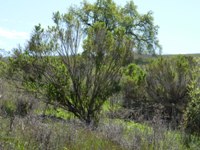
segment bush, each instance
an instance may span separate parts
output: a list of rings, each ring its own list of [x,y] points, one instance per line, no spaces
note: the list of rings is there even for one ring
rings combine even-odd
[[[188,102],[188,84],[190,83],[191,79],[191,73],[192,75],[191,69],[195,66],[195,62],[193,58],[192,57],[180,56],[175,56],[177,57],[164,58],[162,57],[155,60],[146,67],[146,71],[148,72],[146,80],[147,86],[146,90],[148,94],[150,99],[156,104],[162,105],[163,109],[163,113],[168,121],[174,121],[175,125],[180,122],[181,119],[186,106]]]
[[[145,78],[146,74],[145,73],[138,65],[134,64],[130,64],[124,69],[124,73],[122,81],[122,89],[124,97],[123,98],[123,106],[127,108],[131,108],[140,107],[141,105],[145,100],[144,89],[145,91],[144,85],[145,87]]]
[[[29,115],[27,114],[31,111],[33,103],[29,102],[28,101],[19,99],[18,101],[17,99],[16,108],[16,113],[15,111],[16,115],[23,117],[26,117],[24,116]]]
[[[195,67],[198,68],[194,70],[193,73],[193,80],[190,85],[189,88],[189,90],[190,102],[189,102],[185,112],[184,119],[184,125],[186,132],[192,133],[198,135],[200,135],[200,65],[200,61],[199,64]]]
[[[24,117],[30,113],[33,107],[32,106],[37,104],[34,97],[29,94],[28,92],[24,92],[20,89],[18,89],[18,86],[12,81],[10,81],[4,78],[2,81],[0,78],[0,115],[6,117],[14,117],[17,115],[21,117]]]
[[[7,69],[7,65],[5,61],[0,59],[0,78],[3,78],[6,70]]]
[[[16,109],[16,107],[13,102],[12,100],[5,100],[0,103],[2,103],[1,106],[1,116],[8,117],[13,117]]]
[[[123,73],[123,77],[121,81],[121,88],[123,96],[122,106],[127,109],[122,109],[117,113],[121,114],[121,116],[122,118],[134,120],[141,121],[144,119],[149,119],[150,116],[152,116],[152,108],[150,108],[150,105],[148,99],[147,101],[147,96],[145,86],[146,82],[145,84],[146,73],[141,67],[135,64],[130,64],[125,68]]]

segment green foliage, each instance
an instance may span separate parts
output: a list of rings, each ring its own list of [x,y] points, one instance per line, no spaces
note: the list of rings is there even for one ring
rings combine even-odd
[[[152,100],[155,104],[161,104],[164,109],[164,112],[166,116],[169,120],[174,120],[179,121],[182,117],[183,112],[188,102],[188,86],[192,78],[191,77],[191,73],[192,75],[191,69],[195,66],[195,62],[193,58],[192,57],[180,56],[176,56],[178,57],[164,58],[162,57],[155,60],[146,67],[146,72],[148,72],[146,80],[147,82],[147,86],[146,90],[148,94]]]
[[[2,101],[1,99],[0,111],[0,115],[6,117],[13,117],[17,115],[21,117],[25,117],[29,113],[32,108],[32,104],[30,102],[23,100],[19,100],[7,99],[3,99]]]
[[[145,92],[145,80],[146,74],[144,70],[142,68],[135,64],[129,64],[124,70],[124,74],[122,80],[122,89],[124,98],[123,99],[123,106],[127,108],[134,108],[132,109],[141,108],[143,104],[144,105],[146,99]]]
[[[193,71],[193,79],[190,85],[189,86],[189,94],[190,100],[186,109],[184,119],[184,125],[186,132],[188,132],[199,136],[200,134],[200,62],[198,59],[198,62],[194,70]]]
[[[161,48],[158,42],[157,35],[158,30],[158,26],[155,26],[153,22],[152,12],[150,11],[146,14],[140,14],[137,10],[137,8],[133,1],[128,1],[124,7],[118,6],[116,4],[113,0],[97,0],[96,2],[92,4],[86,1],[84,1],[82,7],[80,8],[71,8],[70,12],[77,18],[85,25],[85,31],[87,32],[88,28],[92,27],[95,23],[99,22],[103,22],[108,30],[112,32],[117,28],[124,28],[126,35],[128,35],[131,39],[134,44],[134,47],[137,51],[139,53],[156,54],[154,53],[160,52]],[[131,60],[130,55],[130,51],[127,51],[127,61]]]
[[[54,117],[60,119],[66,119],[67,120],[75,118],[73,114],[74,113],[71,113],[61,108],[57,108],[49,107],[49,108],[45,110],[44,115],[46,115],[48,117],[49,116],[50,117]],[[38,110],[37,114],[41,114],[43,112],[39,111]]]
[[[16,107],[12,100],[4,100],[4,101],[0,103],[2,103],[1,106],[1,115],[7,117],[13,117],[16,110]]]
[[[8,67],[8,66],[5,60],[1,59],[3,60],[0,59],[0,79],[3,78],[5,78],[6,71]]]
[[[127,78],[131,78],[129,79],[134,81],[132,82],[134,82],[138,85],[143,84],[146,76],[146,74],[143,70],[142,68],[135,64],[130,64],[126,69],[125,67],[124,73]]]
[[[185,125],[186,131],[196,134],[200,135],[200,126],[199,128],[200,120],[200,92],[199,87],[196,87],[195,89],[194,84],[196,83],[192,83],[190,86],[190,91],[191,89],[190,93],[191,101],[190,101],[186,110],[185,123]]]
[[[30,92],[34,92],[36,94],[40,94],[40,93],[45,97],[46,97],[48,102],[50,103],[56,99],[61,99],[61,95],[57,93],[61,90],[67,90],[69,87],[69,81],[66,69],[64,65],[62,63],[60,58],[48,56],[43,57],[31,56],[31,54],[27,51],[24,53],[22,53],[15,57],[11,59],[10,58],[10,62],[9,73],[12,79],[15,78],[19,78],[18,80],[20,81],[24,88]]]

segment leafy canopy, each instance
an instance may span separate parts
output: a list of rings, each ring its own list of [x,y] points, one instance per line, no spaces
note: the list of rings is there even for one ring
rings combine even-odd
[[[161,53],[161,47],[157,38],[158,30],[158,26],[154,25],[154,20],[152,14],[154,14],[150,11],[146,14],[140,14],[137,10],[137,8],[133,1],[127,2],[125,6],[124,7],[120,6],[117,6],[115,2],[111,0],[97,0],[94,4],[90,3],[84,0],[81,6],[82,7],[72,7],[69,9],[69,13],[64,15],[65,18],[72,18],[74,17],[82,23],[83,23],[83,27],[86,34],[87,36],[88,30],[89,28],[94,26],[96,22],[103,22],[105,25],[107,30],[114,32],[116,28],[124,28],[125,32],[125,34],[129,36],[129,37],[132,41],[133,47],[131,50],[137,52],[141,54],[152,54]],[[61,17],[59,12],[58,12],[54,14],[54,21],[56,24],[59,20],[55,19]]]

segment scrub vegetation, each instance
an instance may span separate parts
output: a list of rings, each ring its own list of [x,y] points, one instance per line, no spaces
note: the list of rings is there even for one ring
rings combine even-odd
[[[94,3],[83,1],[79,7],[70,7],[66,13],[57,12],[53,14],[54,25],[44,29],[40,24],[35,26],[30,38],[25,47],[14,48],[12,56],[0,56],[0,149],[11,150],[77,150],[83,149],[94,150],[100,149],[115,150],[183,150],[197,150],[200,146],[200,60],[198,55],[161,56],[161,47],[157,38],[158,26],[154,24],[152,12],[144,14],[139,13],[133,1],[127,2],[125,6],[117,6],[113,0],[98,0]]]

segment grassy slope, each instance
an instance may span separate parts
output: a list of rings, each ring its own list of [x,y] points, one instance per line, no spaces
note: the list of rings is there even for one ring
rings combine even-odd
[[[28,149],[32,150],[39,149],[61,149],[68,150],[91,149],[95,150],[102,149],[116,150],[127,149],[157,150],[174,149],[180,150],[189,149],[184,145],[183,136],[181,131],[174,131],[167,129],[158,119],[154,125],[150,126],[146,124],[136,123],[132,121],[125,121],[121,119],[111,119],[107,118],[106,113],[114,109],[120,109],[119,105],[112,105],[108,102],[106,102],[103,107],[100,123],[98,128],[94,129],[89,127],[86,127],[82,124],[71,114],[61,109],[56,110],[52,108],[46,111],[46,115],[56,116],[57,117],[62,118],[67,121],[52,119],[46,119],[38,118],[36,114],[40,114],[43,112],[40,110],[36,111],[24,118],[16,116],[14,118],[10,117],[0,117],[0,149],[9,149],[23,150]],[[200,143],[197,139],[193,138],[189,144],[191,149],[198,149]]]
[[[145,124],[141,124],[130,121],[126,121],[118,119],[108,119],[104,113],[108,112],[113,109],[117,109],[120,107],[118,105],[112,106],[107,102],[103,107],[102,115],[104,118],[100,122],[100,124],[98,128],[94,130],[87,127],[79,123],[57,121],[49,119],[42,120],[34,117],[35,113],[31,116],[28,116],[24,118],[20,118],[16,116],[15,118],[4,117],[0,117],[0,149],[14,149],[18,150],[31,149],[63,149],[67,150],[80,149],[110,149],[114,149],[118,150],[123,149],[136,149],[153,150],[178,149],[182,150],[187,149],[195,150],[200,147],[200,143],[198,139],[193,136],[191,141],[189,144],[191,148],[187,148],[184,144],[183,136],[181,131],[173,131],[168,129],[158,120],[153,126],[149,126]],[[56,112],[54,109],[49,109],[46,113],[47,115],[51,115],[62,118],[68,120],[76,120],[73,115],[59,108]],[[7,98],[14,99],[15,95],[7,96]],[[195,56],[200,57],[200,54],[196,54]],[[36,114],[41,113],[40,111],[36,111]]]

